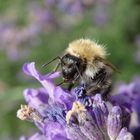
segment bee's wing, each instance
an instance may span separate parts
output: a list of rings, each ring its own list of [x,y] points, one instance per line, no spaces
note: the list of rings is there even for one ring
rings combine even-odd
[[[110,68],[116,72],[121,73],[118,69],[119,68],[115,68],[117,67],[115,66],[107,60],[100,57],[96,57],[95,61],[96,60],[102,62],[106,65],[110,67]]]

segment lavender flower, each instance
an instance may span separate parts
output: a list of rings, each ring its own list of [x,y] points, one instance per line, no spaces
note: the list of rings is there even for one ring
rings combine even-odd
[[[33,44],[35,44],[39,43],[39,35],[43,33],[50,32],[57,28],[61,28],[63,30],[69,29],[84,19],[87,9],[91,9],[91,13],[94,13],[93,19],[98,26],[103,26],[107,24],[110,17],[108,10],[110,0],[102,0],[98,1],[90,0],[67,0],[69,1],[63,0],[43,0],[44,5],[43,6],[39,3],[41,2],[34,1],[28,2],[28,6],[23,9],[29,14],[25,15],[24,20],[26,21],[26,25],[22,26],[17,25],[19,18],[19,16],[17,11],[18,7],[13,9],[12,10],[15,11],[13,15],[11,11],[11,10],[2,15],[1,15],[0,32],[1,32],[0,36],[0,40],[1,44],[0,49],[4,50],[10,60],[16,61],[24,58],[30,54],[30,49],[28,49],[29,46],[33,46]],[[24,17],[20,17],[21,19]],[[138,54],[136,58],[138,58]],[[88,15],[91,16],[91,14]]]
[[[119,103],[117,104],[122,105],[126,107],[131,110],[133,109],[137,111],[135,112],[140,112],[140,108],[139,105],[140,107],[139,101],[140,103],[140,80],[136,79],[134,81],[127,85],[128,84],[122,84],[118,87],[116,88],[118,89],[117,93],[113,96],[110,97],[111,101],[114,103]]]
[[[47,139],[44,135],[37,133],[34,134],[34,135],[29,138],[28,138],[24,136],[21,137],[20,140],[47,140]]]
[[[7,55],[10,59],[11,60],[15,61],[20,59],[23,58],[29,54],[29,51],[27,47],[28,45],[26,44],[32,44],[34,43],[30,40],[36,40],[37,35],[40,33],[40,28],[36,28],[38,27],[34,24],[29,24],[28,26],[18,29],[20,28],[15,25],[7,25],[6,23],[4,24],[0,24],[0,29],[1,33],[0,38],[1,45],[0,49],[6,51]]]
[[[132,135],[123,124],[123,117],[124,111],[118,106],[112,106],[111,103],[103,101],[100,94],[96,94],[95,96],[90,97],[82,96],[85,97],[87,102],[84,100],[79,100],[79,96],[76,94],[83,91],[81,87],[77,88],[77,90],[73,90],[69,92],[65,89],[59,86],[55,86],[53,79],[59,77],[61,73],[57,72],[46,75],[42,75],[36,70],[34,61],[31,63],[27,63],[23,66],[23,70],[26,74],[35,78],[44,86],[42,88],[34,89],[26,89],[24,92],[24,96],[26,101],[28,105],[22,105],[21,108],[17,112],[17,116],[22,120],[27,120],[33,122],[39,129],[41,134],[37,134],[26,140],[31,140],[33,139],[38,140],[42,139],[47,140],[110,140],[127,140],[125,139],[134,140]],[[21,140],[25,140],[25,137],[21,137]]]
[[[23,26],[22,27],[18,25],[17,24],[18,18],[16,18],[20,15],[14,15],[16,16],[12,17],[9,19],[9,16],[12,16],[11,13],[11,11],[7,12],[8,13],[1,17],[0,28],[0,32],[1,32],[0,36],[0,40],[1,44],[0,49],[4,50],[10,60],[16,61],[20,59],[25,58],[30,52],[28,51],[30,51],[28,47],[38,43],[39,42],[39,38],[38,35],[40,35],[44,30],[47,31],[51,29],[54,25],[53,14],[52,14],[46,9],[38,5],[30,4],[29,2],[29,5],[32,5],[28,11],[29,14],[24,17],[27,23]],[[7,18],[8,16],[8,20]]]
[[[101,27],[103,27],[108,23],[111,16],[109,12],[109,7],[111,3],[111,1],[109,0],[99,0],[94,2],[96,3],[95,7],[95,10],[93,18],[94,23],[98,26]]]
[[[124,107],[130,110],[129,111],[133,112],[131,114],[131,118],[129,127],[137,140],[137,137],[139,137],[140,123],[140,80],[138,76],[136,76],[136,78],[129,84],[122,84],[117,87],[118,90],[115,95],[110,97],[111,100],[113,104],[118,104],[122,106],[126,106]],[[125,118],[129,117],[128,116],[127,114]]]

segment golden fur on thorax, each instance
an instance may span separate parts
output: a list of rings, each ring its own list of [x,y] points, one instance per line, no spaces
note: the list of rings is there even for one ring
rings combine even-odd
[[[104,47],[105,46],[99,45],[93,41],[92,41],[89,39],[78,39],[80,40],[76,40],[70,43],[66,51],[66,53],[70,53],[70,54],[80,58],[85,59],[89,62],[93,63],[93,60],[97,57],[105,58],[106,56],[106,51]]]

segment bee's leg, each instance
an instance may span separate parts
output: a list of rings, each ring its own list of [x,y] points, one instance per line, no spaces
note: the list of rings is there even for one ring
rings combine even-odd
[[[108,100],[108,98],[110,94],[112,87],[113,86],[109,86],[107,90],[104,92],[102,96],[104,100]]]
[[[65,83],[64,79],[63,81],[56,85],[59,86],[60,86],[64,84]]]
[[[54,61],[58,59],[61,61],[61,57],[59,56],[56,57],[50,61],[42,65],[42,67],[46,67],[47,66]]]
[[[60,65],[60,61],[56,66],[53,71],[52,71],[47,75],[49,76],[54,73],[56,72]],[[60,85],[64,83],[64,81],[61,83],[57,85]]]
[[[107,81],[106,88],[104,88],[104,90],[102,94],[103,99],[107,100],[109,96],[112,89],[112,85],[109,81],[108,83]]]
[[[86,91],[86,95],[90,95],[88,96],[93,95],[94,95],[98,93],[100,93],[101,87],[98,85],[99,86],[95,85],[94,86],[89,88],[87,86]]]
[[[59,62],[55,67],[53,70],[53,72],[56,72],[58,69],[61,63]]]
[[[78,76],[76,80],[75,78],[75,81],[80,77],[80,78],[84,83],[84,81],[79,69],[76,64],[74,64],[77,71],[79,75],[79,77]]]
[[[101,94],[104,99],[107,99],[110,91],[111,91],[112,83],[111,85],[111,81],[109,78],[108,80],[103,82],[97,83],[98,84],[93,83],[87,86],[86,90],[86,94],[89,95],[94,95],[98,93]]]
[[[69,90],[67,91],[71,91],[72,87],[73,89],[74,83],[73,82],[71,84],[70,82],[67,89]]]

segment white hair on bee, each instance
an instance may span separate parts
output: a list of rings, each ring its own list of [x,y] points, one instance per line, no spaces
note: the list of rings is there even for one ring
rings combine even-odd
[[[93,41],[89,39],[78,39],[80,40],[76,40],[70,43],[67,49],[66,48],[66,53],[70,53],[70,54],[75,56],[78,57],[85,58],[89,61],[87,62],[92,62],[94,58],[100,56],[98,57],[105,58],[106,58],[107,53],[106,52],[106,48],[102,45],[100,45]]]

